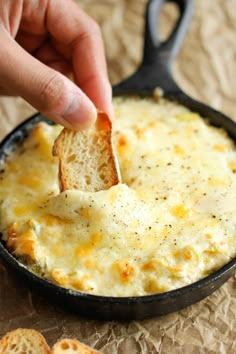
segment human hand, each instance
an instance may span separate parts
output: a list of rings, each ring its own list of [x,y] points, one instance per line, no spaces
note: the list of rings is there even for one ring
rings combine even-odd
[[[98,25],[88,16],[71,0],[0,0],[0,94],[9,95],[19,95],[41,112],[54,121],[67,127],[77,129],[89,126],[96,118],[96,107],[112,115],[111,87],[107,77],[106,65],[101,34]],[[73,74],[75,83],[67,78],[66,74]]]

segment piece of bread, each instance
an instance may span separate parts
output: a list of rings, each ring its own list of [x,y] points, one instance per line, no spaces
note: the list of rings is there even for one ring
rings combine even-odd
[[[52,354],[101,354],[101,353],[91,348],[86,345],[75,339],[67,339],[67,338],[58,342],[53,346],[52,350]]]
[[[51,354],[51,350],[47,344],[45,339],[38,331],[31,329],[26,329],[20,328],[6,334],[0,341],[0,354]]]
[[[61,191],[77,189],[78,190],[88,192],[95,192],[108,189],[112,186],[118,184],[120,181],[120,176],[118,163],[114,151],[112,141],[112,124],[107,114],[103,112],[98,112],[96,124],[91,129],[76,131],[64,128],[61,133],[55,141],[53,148],[53,155],[59,157],[59,181]]]

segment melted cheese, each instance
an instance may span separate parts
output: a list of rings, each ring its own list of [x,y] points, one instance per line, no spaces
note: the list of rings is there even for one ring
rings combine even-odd
[[[58,160],[50,155],[54,140],[61,130],[59,126],[49,126],[43,123],[36,126],[20,148],[9,156],[2,167],[6,171],[0,174],[0,229],[9,249],[18,257],[28,264],[31,269],[64,287],[94,294],[117,296],[134,296],[161,292],[181,287],[204,277],[227,262],[236,255],[236,151],[233,143],[223,130],[209,126],[199,115],[178,104],[162,99],[157,103],[154,99],[116,98],[114,104],[116,115],[114,138],[121,169],[123,183],[106,190],[95,193],[84,193],[80,191],[67,191],[60,194],[58,183]]]

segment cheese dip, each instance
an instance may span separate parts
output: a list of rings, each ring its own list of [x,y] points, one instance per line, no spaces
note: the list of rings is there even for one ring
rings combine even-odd
[[[1,166],[0,183],[0,229],[8,249],[34,272],[61,286],[88,293],[109,296],[138,296],[163,292],[184,286],[203,278],[226,263],[236,255],[236,146],[223,130],[211,126],[197,114],[178,104],[165,99],[131,98],[114,98],[116,119],[114,126],[114,140],[119,159],[123,183],[104,191],[89,193],[73,190],[60,193],[58,182],[58,159],[51,154],[54,141],[61,130],[60,126],[52,126],[42,123],[36,125],[17,151],[12,152]]]

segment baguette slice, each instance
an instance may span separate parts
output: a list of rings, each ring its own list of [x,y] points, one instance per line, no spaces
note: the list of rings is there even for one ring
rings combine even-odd
[[[74,189],[87,192],[95,192],[108,189],[112,186],[118,184],[120,181],[120,174],[117,159],[113,150],[112,139],[112,124],[107,114],[103,112],[98,112],[97,120],[95,126],[92,128],[87,130],[75,131],[64,128],[61,133],[55,141],[53,148],[53,155],[59,157],[59,181],[61,191],[70,190]]]
[[[32,353],[39,354],[51,354],[51,350],[47,344],[45,339],[38,331],[31,329],[24,329],[20,328],[6,334],[0,341],[0,354],[34,354]]]
[[[63,339],[55,344],[52,349],[52,354],[102,354],[86,345],[75,339]]]

